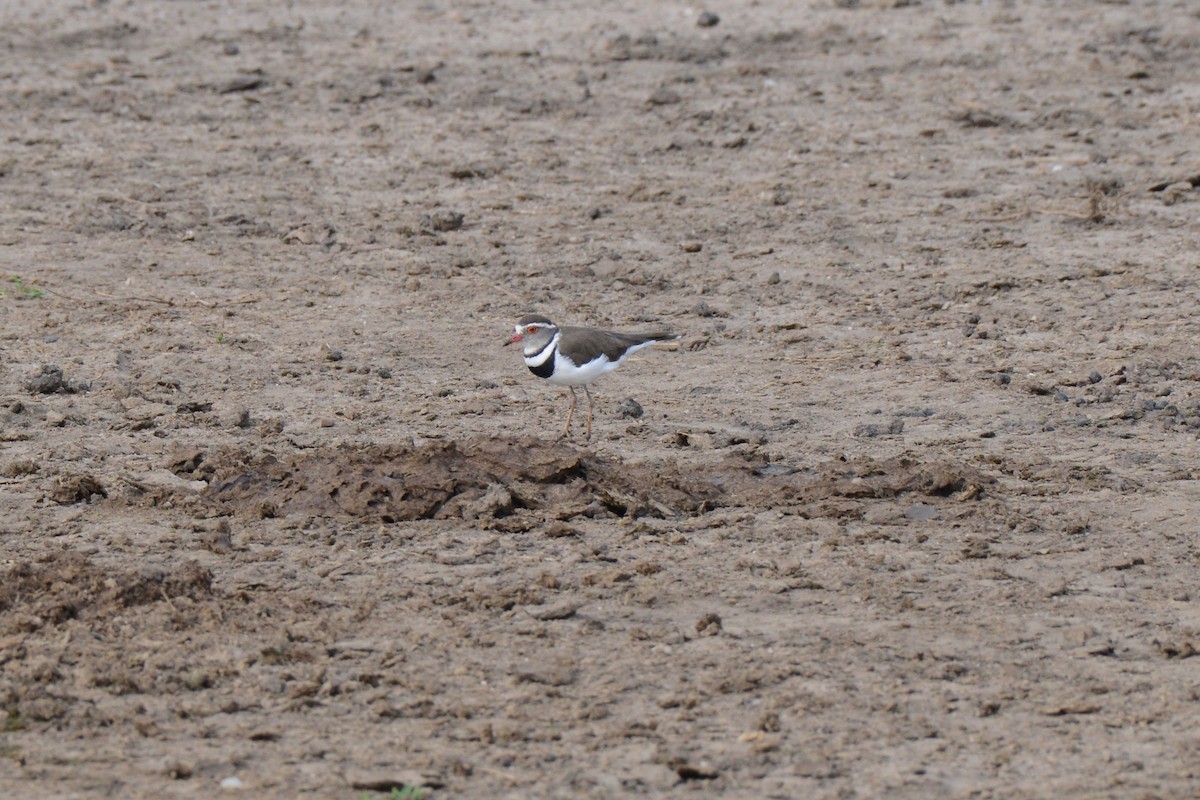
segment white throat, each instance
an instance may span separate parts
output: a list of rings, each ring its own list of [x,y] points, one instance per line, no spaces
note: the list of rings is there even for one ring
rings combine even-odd
[[[556,351],[561,335],[561,331],[558,331],[548,343],[539,349],[532,342],[526,345],[523,352],[525,362],[527,366],[534,367],[540,366],[553,357]]]

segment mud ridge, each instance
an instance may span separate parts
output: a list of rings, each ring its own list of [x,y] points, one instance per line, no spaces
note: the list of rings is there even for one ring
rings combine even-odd
[[[723,505],[765,508],[785,504],[808,504],[835,498],[857,501],[888,498],[910,493],[933,499],[955,496],[967,500],[980,497],[989,481],[976,470],[956,463],[927,463],[908,457],[829,462],[803,471],[732,458],[706,469],[684,469],[677,463],[628,463],[567,445],[526,437],[512,438],[478,437],[459,442],[438,440],[417,445],[387,444],[364,449],[345,446],[291,455],[256,457],[234,451],[184,454],[170,466],[181,477],[207,479],[206,500],[234,513],[263,517],[286,515],[343,516],[387,522],[428,519],[476,519],[504,517],[528,509],[563,519],[581,516],[673,517],[700,514]]]

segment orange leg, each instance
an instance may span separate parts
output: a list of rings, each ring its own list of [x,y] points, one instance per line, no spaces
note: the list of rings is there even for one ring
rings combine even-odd
[[[569,434],[571,424],[577,403],[577,398],[575,386],[569,387],[571,394],[571,403],[564,428],[562,437],[567,437]]]

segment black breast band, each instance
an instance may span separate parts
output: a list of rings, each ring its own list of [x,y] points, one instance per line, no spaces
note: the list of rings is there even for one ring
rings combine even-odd
[[[554,357],[549,357],[543,363],[537,366],[528,366],[529,370],[535,375],[541,378],[549,378],[554,372]]]

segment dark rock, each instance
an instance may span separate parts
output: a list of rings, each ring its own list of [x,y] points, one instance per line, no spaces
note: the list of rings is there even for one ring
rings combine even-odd
[[[620,402],[617,408],[617,417],[624,418],[638,419],[642,417],[644,413],[643,407],[633,398],[626,398]]]
[[[716,13],[710,12],[702,12],[697,19],[697,25],[700,27],[714,27],[720,23],[720,17]]]
[[[684,762],[675,765],[674,769],[679,778],[684,781],[703,780],[713,780],[719,777],[719,771],[707,764],[693,764]]]
[[[682,97],[675,91],[667,87],[660,87],[652,93],[647,100],[648,104],[657,106],[664,105],[676,104],[682,101]]]

